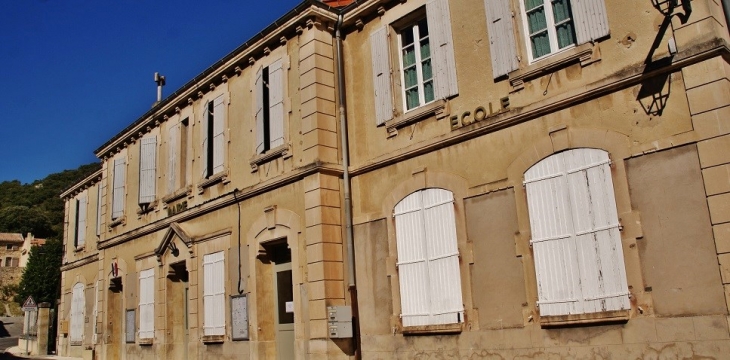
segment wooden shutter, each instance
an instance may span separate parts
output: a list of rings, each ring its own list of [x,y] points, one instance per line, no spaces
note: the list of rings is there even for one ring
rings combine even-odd
[[[514,32],[514,23],[510,4],[510,0],[484,0],[487,18],[487,28],[490,41],[490,49],[492,64],[493,76],[495,79],[505,75],[514,70],[518,69],[518,60],[517,47]]]
[[[139,293],[139,339],[154,338],[154,320],[155,316],[154,311],[154,269],[149,269],[140,272],[139,279],[140,284]]]
[[[393,118],[393,104],[390,71],[387,27],[382,27],[374,32],[370,37],[371,53],[372,68],[374,91],[374,96],[376,119],[376,125],[380,125]]]
[[[126,160],[123,158],[119,158],[114,161],[113,189],[112,210],[112,220],[122,216],[124,212],[125,184],[125,180]]]
[[[147,204],[152,202],[155,200],[156,168],[156,154],[157,140],[156,136],[141,138],[140,156],[139,193],[139,204]]]
[[[256,73],[254,93],[255,93],[255,105],[254,103],[256,126],[256,132],[255,153],[260,154],[264,152],[264,114],[263,110],[264,98],[263,100],[264,93],[262,75],[262,68],[259,68]]]
[[[216,253],[204,255],[203,263],[204,271],[204,335],[225,335],[225,294],[224,281],[225,277],[224,260],[224,252],[221,251]]]
[[[563,152],[573,209],[573,219],[583,296],[582,311],[586,313],[627,309],[629,308],[628,289],[614,192],[608,155],[605,151],[593,149],[576,149]]]
[[[215,98],[213,104],[213,175],[224,170],[225,150],[225,93]]]
[[[200,159],[201,165],[202,178],[207,178],[209,173],[208,172],[208,141],[211,141],[208,138],[209,116],[209,102],[205,102],[202,109],[201,122],[201,144],[202,148],[201,155]]]
[[[396,205],[394,214],[395,220],[398,261],[398,269],[401,303],[401,315],[403,326],[410,326],[427,325],[429,320],[429,297],[430,289],[428,281],[427,255],[425,245],[422,198],[420,192],[415,192],[406,197]]]
[[[178,165],[180,148],[181,124],[178,123],[168,129],[167,152],[168,158],[167,181],[167,192],[170,194],[177,190]]]
[[[457,323],[463,321],[463,309],[455,219],[452,193],[442,189],[427,189],[410,194],[395,206],[395,215],[399,281],[401,301],[401,315],[403,326],[415,326]]]
[[[84,286],[82,283],[78,283],[73,287],[72,294],[72,299],[70,317],[70,324],[69,335],[71,343],[79,343],[83,340],[84,314],[85,303],[84,290]]]
[[[284,76],[285,72],[283,68],[283,60],[279,59],[269,66],[269,95],[270,99],[269,103],[270,119],[270,148],[274,148],[284,144],[284,120],[285,116],[284,105],[284,85],[285,87]]]
[[[435,99],[444,99],[458,94],[458,87],[456,67],[452,35],[451,20],[448,0],[429,0],[426,4],[427,20],[431,44],[435,84]]]
[[[533,247],[538,284],[538,301],[541,315],[563,315],[587,313],[621,309],[625,302],[628,307],[628,296],[618,222],[607,154],[603,151],[590,149],[575,149],[553,155],[537,163],[525,173],[525,177]],[[608,278],[611,285],[607,287],[601,277]]]
[[[87,197],[82,197],[77,200],[77,204],[78,208],[77,213],[78,218],[77,219],[77,246],[82,247],[85,243],[86,229],[87,207]]]
[[[571,0],[571,7],[575,28],[577,44],[580,45],[609,35],[609,27],[604,0]]]
[[[96,219],[96,235],[99,236],[101,235],[102,209],[102,197],[103,193],[102,188],[102,182],[98,182],[97,186]]]
[[[424,223],[428,264],[428,271],[431,303],[429,324],[448,324],[463,322],[463,306],[459,262],[459,256],[456,230],[453,195],[450,191],[435,188],[422,190]]]

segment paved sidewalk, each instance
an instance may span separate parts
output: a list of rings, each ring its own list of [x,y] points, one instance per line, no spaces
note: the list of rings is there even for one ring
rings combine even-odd
[[[14,358],[25,359],[43,359],[66,360],[80,360],[83,358],[65,357],[53,355],[24,355],[24,349],[20,349],[19,347],[15,346],[9,348],[5,350],[5,354],[11,354]]]

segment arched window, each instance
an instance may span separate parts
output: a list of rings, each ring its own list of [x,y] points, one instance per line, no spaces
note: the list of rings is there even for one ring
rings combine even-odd
[[[80,345],[83,339],[84,325],[84,317],[85,303],[84,286],[82,283],[78,283],[73,286],[70,314],[70,328],[69,333],[71,345]]]
[[[549,156],[525,171],[525,183],[527,195],[538,292],[538,303],[541,316],[596,313],[630,308],[621,240],[609,158],[607,152],[595,149],[574,149]]]
[[[403,199],[396,205],[394,211],[398,260],[397,264],[400,284],[401,315],[403,326],[413,326],[447,324],[463,322],[463,306],[455,219],[453,194],[448,190],[432,188],[414,192]]]

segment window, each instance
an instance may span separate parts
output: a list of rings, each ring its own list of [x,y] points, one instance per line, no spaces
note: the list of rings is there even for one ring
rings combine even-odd
[[[6,257],[5,260],[5,265],[3,266],[7,267],[10,267],[12,263],[12,258],[10,257]]]
[[[208,178],[223,171],[224,170],[225,148],[225,95],[221,94],[211,101],[207,102],[204,107],[204,116],[202,120],[202,136],[203,140],[202,147],[203,152],[201,157],[203,169],[203,178]]]
[[[425,16],[417,17],[417,20],[403,24],[385,26],[372,33],[370,37],[375,102],[376,124],[380,125],[394,118],[394,113],[404,113],[439,99],[444,99],[458,94],[458,89],[448,0],[430,0],[426,3]],[[392,79],[390,62],[391,46],[388,35],[392,29],[398,33],[398,44],[392,46],[399,52],[398,63],[394,68],[398,73],[398,80]],[[394,110],[393,84],[400,84],[397,91],[402,100],[402,111]],[[408,19],[398,21],[402,23]]]
[[[74,244],[76,248],[84,246],[85,242],[86,228],[87,206],[86,197],[83,197],[76,200],[75,205],[76,210],[75,223],[75,240]]]
[[[428,31],[427,20],[424,18],[401,30],[399,34],[399,42],[401,66],[401,75],[403,87],[403,92],[404,106],[406,111],[431,102],[434,100],[434,81],[433,76],[429,35]]]
[[[112,209],[112,220],[117,219],[123,216],[124,212],[125,184],[125,179],[126,161],[124,158],[114,159],[113,178],[113,186]]]
[[[608,154],[604,151],[593,149],[574,149],[552,155],[531,167],[525,174],[525,179],[538,290],[538,302],[541,316],[584,314],[630,309],[622,246]]]
[[[256,111],[255,115],[256,119],[256,146],[255,150],[256,154],[262,154],[271,149],[275,148],[284,144],[284,77],[283,60],[279,59],[268,66],[258,70],[256,74],[255,88],[256,96]]]
[[[169,128],[168,133],[168,159],[167,190],[168,194],[172,194],[178,189],[186,185],[187,142],[189,118],[185,119]]]
[[[516,17],[522,21],[527,54],[530,63],[544,58],[575,45],[581,45],[610,35],[604,0],[518,0],[521,16]],[[484,0],[487,16],[487,30],[489,34],[493,74],[495,79],[501,77],[518,68],[520,57],[514,35],[514,23],[512,19],[511,0]]]
[[[204,255],[203,259],[204,284],[204,293],[203,297],[204,305],[204,336],[215,335],[225,335],[225,294],[224,281],[225,277],[224,260],[224,251]]]
[[[147,204],[151,203],[155,200],[156,192],[156,156],[157,140],[156,136],[149,136],[141,139],[140,144],[140,163],[139,186],[139,204]]]
[[[84,315],[85,303],[84,286],[81,282],[74,285],[72,293],[72,299],[70,313],[70,327],[69,334],[71,345],[80,345],[83,339],[84,325]]]
[[[18,246],[17,245],[7,244],[6,249],[9,250],[18,250]]]
[[[464,321],[460,270],[455,219],[453,194],[448,190],[432,188],[418,191],[407,196],[396,205],[394,210],[400,288],[401,314],[403,326],[416,326],[460,323]]]
[[[154,320],[155,316],[154,309],[154,294],[155,290],[154,281],[154,269],[146,269],[148,270],[141,271],[139,277],[140,286],[139,299],[139,315],[140,319],[139,332],[139,339],[150,339],[154,338]]]
[[[100,181],[97,185],[97,197],[96,220],[96,233],[97,237],[101,235],[102,209],[102,197],[103,193],[102,188],[102,184]]]

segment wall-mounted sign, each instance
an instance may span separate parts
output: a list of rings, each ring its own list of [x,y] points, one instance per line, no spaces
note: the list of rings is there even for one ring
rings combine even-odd
[[[183,201],[181,202],[176,204],[172,204],[168,206],[167,210],[168,216],[172,216],[187,210],[188,206],[187,201]]]
[[[231,296],[231,306],[232,340],[249,340],[249,331],[248,327],[249,325],[247,309],[247,296],[245,295]]]

